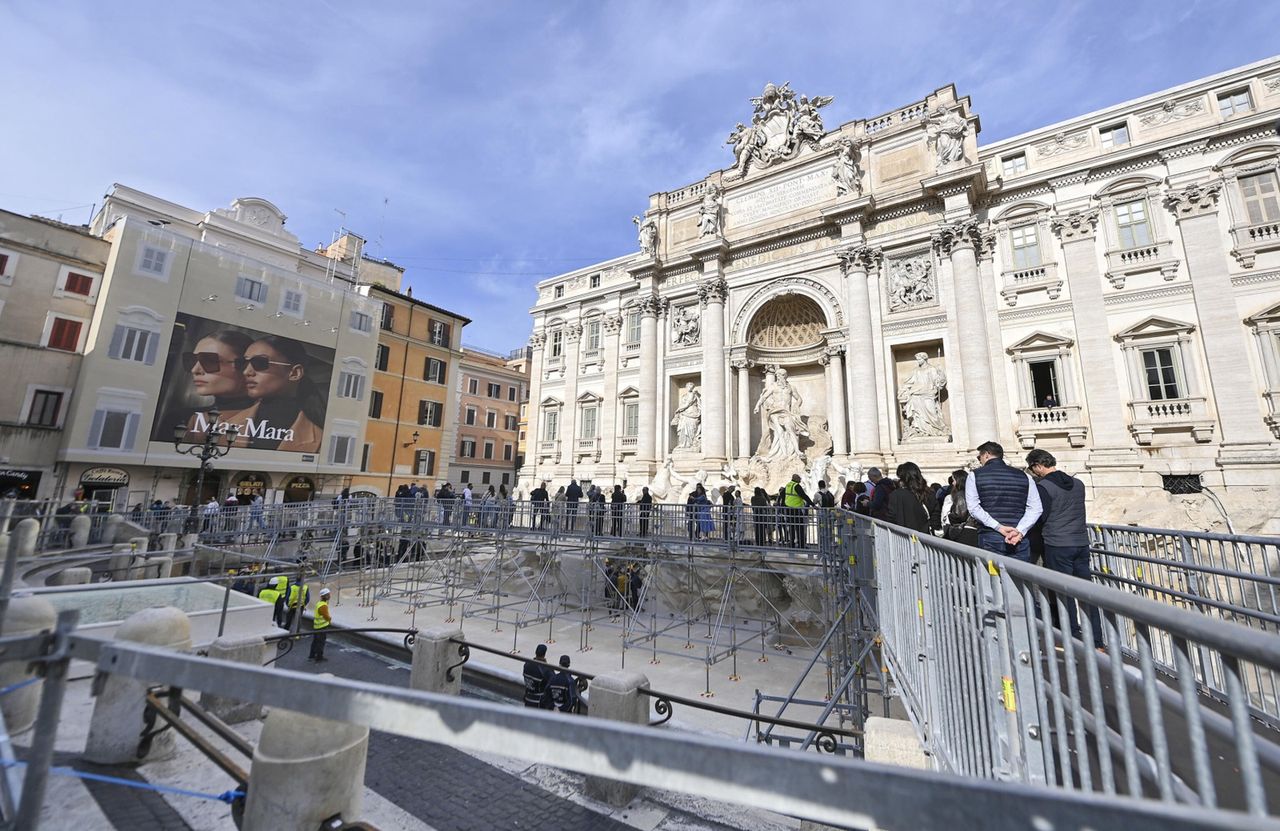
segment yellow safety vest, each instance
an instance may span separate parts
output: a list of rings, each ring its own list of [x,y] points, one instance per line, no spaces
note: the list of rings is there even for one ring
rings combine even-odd
[[[288,607],[292,609],[298,608],[299,604],[299,591],[300,587],[296,584],[290,586],[288,598]],[[302,595],[302,602],[304,606],[309,592],[308,587],[301,587]]]
[[[268,603],[274,604],[280,595],[280,592],[274,589],[268,588],[260,591],[257,597]]]
[[[785,506],[793,508],[798,507],[802,507],[804,503],[803,499],[795,492],[798,487],[798,483],[794,482],[788,482],[785,487],[785,496],[784,500]]]
[[[326,628],[330,625],[330,621],[323,616],[321,611],[328,612],[328,601],[322,600],[317,603],[313,623],[313,630],[320,630]]]

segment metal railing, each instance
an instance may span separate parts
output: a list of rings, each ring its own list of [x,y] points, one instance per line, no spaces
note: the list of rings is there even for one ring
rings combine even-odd
[[[1019,561],[861,517],[874,528],[861,555],[874,556],[883,654],[909,714],[940,770],[997,780],[1052,785],[1067,790],[1146,798],[1264,815],[1268,810],[1268,790],[1280,784],[1280,745],[1267,717],[1275,705],[1270,696],[1280,670],[1280,638],[1112,587],[1091,583]],[[1083,641],[1074,639],[1066,626],[1070,604],[1080,604]],[[1096,632],[1089,606],[1100,612],[1101,632]],[[1095,650],[1095,634],[1106,644]],[[1250,679],[1264,679],[1261,691]]]

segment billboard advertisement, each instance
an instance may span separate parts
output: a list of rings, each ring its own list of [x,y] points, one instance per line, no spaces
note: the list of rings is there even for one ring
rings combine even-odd
[[[321,447],[335,350],[179,312],[168,354],[151,437],[152,441],[173,442],[179,424],[186,426],[183,442],[203,443],[210,431],[220,436],[235,430],[236,436],[233,446],[252,449],[315,454]],[[220,412],[215,423],[208,414],[215,407]]]

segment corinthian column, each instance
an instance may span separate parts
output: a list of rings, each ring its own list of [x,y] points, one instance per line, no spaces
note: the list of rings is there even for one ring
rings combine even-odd
[[[527,342],[531,350],[528,399],[526,414],[526,431],[524,464],[517,474],[518,481],[538,475],[539,444],[544,427],[541,420],[542,412],[540,407],[543,369],[543,354],[546,338],[544,331],[535,331]]]
[[[848,451],[846,440],[846,423],[842,378],[841,357],[844,351],[843,347],[830,347],[820,356],[819,361],[825,367],[828,422],[828,428],[833,444],[832,453],[837,456],[845,456]]]
[[[602,457],[610,466],[616,466],[618,460],[618,425],[619,413],[617,404],[620,331],[623,324],[623,318],[617,314],[609,314],[603,318],[604,340],[604,358],[605,365],[603,402],[598,416],[602,449]]]
[[[869,457],[874,461],[881,453],[875,371],[871,353],[878,343],[873,330],[872,320],[871,297],[868,285],[868,275],[878,273],[883,249],[869,246],[857,246],[838,251],[845,277],[845,296],[850,336],[849,356],[846,362],[849,381],[849,400],[853,418],[852,431],[852,446],[854,455]]]
[[[580,366],[580,340],[583,333],[583,325],[576,321],[567,325],[565,329],[565,381],[564,390],[565,398],[562,414],[561,437],[561,461],[568,459],[571,469],[577,467],[578,412],[577,401]]]
[[[637,303],[641,319],[640,361],[639,376],[639,400],[637,450],[637,463],[651,465],[656,463],[655,445],[658,355],[658,338],[657,319],[659,308],[659,298],[653,294],[642,294]]]
[[[969,447],[999,438],[995,408],[994,389],[988,340],[986,314],[983,302],[975,249],[980,234],[977,221],[970,219],[944,227],[932,237],[935,245],[943,254],[949,255],[953,271],[955,300],[959,338],[960,368],[964,386],[964,405],[968,427]]]
[[[751,406],[749,379],[749,370],[752,362],[744,358],[731,362],[736,374],[737,410],[737,456],[741,459],[746,459],[753,455],[750,432],[751,428]]]
[[[703,350],[702,389],[702,448],[704,460],[718,463],[726,460],[726,423],[724,333],[724,305],[727,295],[727,285],[717,270],[699,286],[699,297],[703,312],[701,333]]]

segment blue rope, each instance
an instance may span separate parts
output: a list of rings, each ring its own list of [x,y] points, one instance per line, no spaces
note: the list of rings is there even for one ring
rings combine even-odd
[[[139,789],[224,802],[229,804],[246,795],[243,791],[231,790],[218,794],[212,794],[141,781],[132,780],[76,770],[70,767],[52,766],[48,769],[50,773]],[[0,767],[25,767],[29,763],[20,761],[6,762],[0,761]]]
[[[33,684],[42,679],[39,677],[34,677],[23,681],[19,682],[0,689],[0,696],[5,695],[27,686]]]

